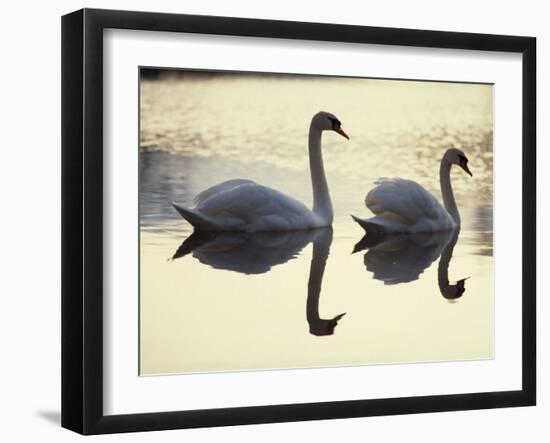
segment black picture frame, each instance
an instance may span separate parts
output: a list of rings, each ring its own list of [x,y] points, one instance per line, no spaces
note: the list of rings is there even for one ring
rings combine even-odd
[[[84,9],[63,16],[62,24],[62,426],[83,434],[95,434],[310,420],[524,406],[536,404],[536,38],[528,37],[416,30],[236,18],[88,9]],[[462,394],[262,406],[121,415],[104,415],[103,408],[103,193],[103,77],[103,30],[108,28],[325,41],[508,52],[522,54],[523,81],[522,114],[522,223],[522,389],[514,391],[467,393]]]

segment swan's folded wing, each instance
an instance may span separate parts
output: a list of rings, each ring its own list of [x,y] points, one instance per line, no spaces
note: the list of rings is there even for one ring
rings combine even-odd
[[[283,215],[287,218],[300,217],[306,211],[310,211],[302,203],[274,189],[252,182],[247,182],[237,186],[229,187],[219,192],[213,193],[206,199],[200,203],[200,211],[212,217],[231,217],[247,222],[260,219],[262,217],[276,216]]]
[[[375,182],[378,185],[368,193],[365,200],[366,205],[374,214],[389,217],[397,218],[406,223],[411,224],[423,219],[436,219],[442,215],[441,211],[444,209],[434,196],[417,183],[410,180],[396,178],[394,179],[381,179]]]
[[[215,195],[232,189],[245,184],[256,184],[253,181],[245,179],[232,179],[218,184],[204,190],[195,196],[193,200],[193,204],[198,208],[211,197]]]

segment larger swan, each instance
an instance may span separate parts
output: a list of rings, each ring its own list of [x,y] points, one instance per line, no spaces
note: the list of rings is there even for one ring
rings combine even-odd
[[[381,179],[376,182],[377,186],[368,193],[365,199],[366,206],[376,215],[372,218],[364,219],[352,215],[353,219],[369,233],[377,234],[384,233],[409,233],[430,232],[454,229],[460,226],[460,217],[452,189],[450,178],[451,165],[459,165],[469,176],[473,176],[468,166],[468,160],[463,151],[455,148],[449,148],[443,156],[440,165],[440,184],[444,206],[442,206],[436,198],[424,188],[414,181],[397,178],[391,179]]]
[[[204,190],[195,197],[193,208],[182,207],[173,203],[174,208],[198,231],[243,231],[248,232],[298,230],[331,226],[333,219],[333,209],[326,180],[321,150],[321,135],[323,131],[332,130],[349,140],[348,136],[342,129],[340,120],[329,112],[319,112],[313,116],[309,130],[309,158],[313,195],[313,209],[311,210],[299,201],[276,190],[250,180],[240,179],[229,180]]]

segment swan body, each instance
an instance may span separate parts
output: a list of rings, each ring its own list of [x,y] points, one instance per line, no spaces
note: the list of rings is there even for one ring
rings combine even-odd
[[[314,201],[312,210],[299,201],[277,190],[246,179],[235,179],[226,181],[204,190],[195,197],[192,208],[183,207],[173,203],[174,209],[198,231],[242,231],[246,232],[295,230],[310,229],[331,226],[333,218],[333,211],[324,170],[321,149],[321,133],[326,130],[332,130],[349,139],[341,127],[340,121],[332,114],[325,112],[319,112],[312,119],[309,132],[309,159]]]
[[[413,233],[428,232],[451,229],[455,228],[456,224],[450,215],[434,196],[418,183],[410,180],[396,178],[394,179],[381,179],[375,182],[377,186],[367,194],[365,201],[366,205],[376,216],[366,220],[353,216],[356,221],[367,230],[380,233],[389,232]]]
[[[249,180],[236,179],[227,181],[212,187],[195,196],[193,209],[189,209],[173,204],[176,210],[198,230],[215,231],[242,231],[247,232],[297,230],[315,228],[326,226],[323,218],[316,214],[299,201],[274,189]]]
[[[369,233],[375,234],[394,233],[413,233],[443,231],[460,227],[460,217],[453,194],[450,179],[450,172],[452,164],[456,164],[472,175],[467,165],[468,160],[462,151],[452,148],[447,150],[441,161],[440,170],[440,182],[444,205],[439,202],[432,194],[419,184],[413,181],[399,178],[387,179],[381,179],[375,182],[377,186],[368,193],[365,199],[365,204],[376,216],[366,219],[354,216],[351,217]]]

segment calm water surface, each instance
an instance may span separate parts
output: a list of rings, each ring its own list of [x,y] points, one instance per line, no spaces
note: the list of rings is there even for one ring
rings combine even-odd
[[[483,85],[298,77],[188,75],[141,83],[140,207],[141,265],[141,373],[145,375],[193,372],[493,358],[492,129],[492,87]],[[310,204],[312,198],[307,155],[307,130],[312,115],[322,109],[338,115],[351,141],[329,132],[323,136],[324,161],[335,212],[333,228],[302,232],[191,236],[192,228],[170,207],[170,200],[189,206],[194,196],[207,187],[230,178],[249,178],[280,190]],[[415,179],[440,199],[438,170],[441,156],[449,146],[461,147],[469,157],[473,178],[453,167],[452,180],[463,224],[458,237],[448,233],[369,240],[348,215],[370,216],[363,198],[378,177],[399,177]]]

